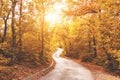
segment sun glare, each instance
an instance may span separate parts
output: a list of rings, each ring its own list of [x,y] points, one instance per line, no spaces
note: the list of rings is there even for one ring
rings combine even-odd
[[[51,24],[55,24],[58,19],[60,18],[58,14],[54,13],[48,13],[50,14],[46,15],[45,19],[47,19],[45,20],[51,23]]]
[[[61,3],[55,3],[51,9],[46,13],[45,20],[51,24],[49,25],[53,25],[57,23],[61,23],[60,22],[62,18],[61,19],[62,15],[62,9],[66,6]]]

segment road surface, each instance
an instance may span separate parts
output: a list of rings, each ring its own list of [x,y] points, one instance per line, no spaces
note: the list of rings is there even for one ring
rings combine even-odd
[[[91,72],[87,69],[81,65],[70,60],[60,57],[61,52],[62,54],[62,49],[58,48],[58,49],[53,56],[54,60],[56,61],[56,65],[54,69],[50,72],[44,76],[37,80],[94,80]]]

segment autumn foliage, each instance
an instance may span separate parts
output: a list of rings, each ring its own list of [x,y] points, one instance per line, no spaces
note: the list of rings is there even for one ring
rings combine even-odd
[[[60,0],[7,0],[0,0],[0,65],[3,66],[8,66],[16,64],[20,64],[29,66],[38,65],[42,65],[50,63],[52,59],[52,54],[57,47],[63,48],[64,49],[63,54],[70,57],[80,59],[81,61],[94,63],[94,64],[102,66],[110,70],[110,71],[114,71],[118,74],[120,74],[120,1],[118,0],[64,0],[66,1]],[[49,15],[48,19],[49,21],[45,20],[47,15]],[[56,13],[53,8],[54,6],[56,10]]]

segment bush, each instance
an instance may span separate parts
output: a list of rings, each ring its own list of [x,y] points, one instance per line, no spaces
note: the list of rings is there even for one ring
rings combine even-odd
[[[108,53],[110,54],[106,57],[109,57],[106,59],[108,59],[106,67],[106,69],[115,73],[119,75],[120,75],[120,57],[119,52],[115,51],[115,52]]]
[[[108,61],[107,67],[110,71],[114,71],[119,69],[119,65],[120,65],[119,61],[118,61],[115,59],[110,59],[112,60]]]
[[[11,60],[11,58],[6,58],[2,55],[0,53],[0,65],[8,65]]]
[[[108,60],[107,67],[105,67],[111,71],[115,71],[119,69],[120,69],[120,63],[118,54],[116,52],[112,52],[108,54],[110,55],[106,56],[108,57]]]
[[[52,60],[51,52],[44,52],[46,53],[42,56],[44,57],[39,57],[40,61],[40,63],[44,65],[50,63]]]
[[[73,58],[79,59],[79,55],[80,53],[74,50],[70,50],[72,51],[69,51],[69,53],[66,53],[66,56]]]
[[[92,63],[97,65],[106,67],[107,62],[108,62],[107,58],[105,54],[101,54],[99,55],[95,58],[93,59]]]
[[[86,62],[92,62],[93,60],[93,56],[95,55],[91,54],[86,54],[88,55],[83,56],[81,60],[81,61]]]
[[[39,58],[39,54],[37,53],[33,53],[21,52],[23,53],[19,54],[20,55],[19,58],[19,63],[25,65],[29,66],[30,65],[35,65],[33,66],[38,65],[40,64]],[[23,55],[24,55],[24,56],[23,57]]]

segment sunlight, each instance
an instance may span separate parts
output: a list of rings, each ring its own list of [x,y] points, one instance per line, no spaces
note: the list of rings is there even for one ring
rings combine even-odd
[[[63,9],[65,6],[65,5],[61,3],[58,3],[54,4],[53,8],[57,10],[58,11],[59,10],[60,12],[62,8]]]
[[[78,2],[78,0],[73,0],[74,2]]]
[[[51,24],[55,24],[58,19],[60,18],[58,14],[54,13],[50,12],[52,13],[47,14],[45,18],[46,20],[47,21],[51,23]]]
[[[60,3],[55,3],[53,6],[48,12],[45,17],[45,20],[50,23],[50,27],[51,27],[56,24],[60,23],[62,18],[62,9],[66,6],[64,4]]]
[[[32,2],[32,0],[28,0],[28,2]]]

